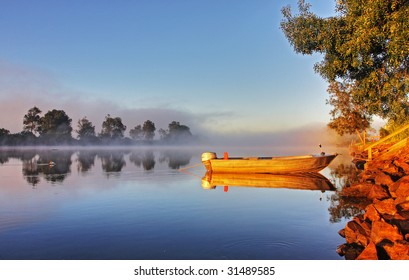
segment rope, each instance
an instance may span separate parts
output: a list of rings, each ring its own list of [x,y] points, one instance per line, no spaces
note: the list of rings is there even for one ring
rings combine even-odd
[[[202,163],[197,164],[186,167],[178,169],[180,170],[178,171],[184,171],[184,170],[196,167],[200,165],[202,165]]]
[[[198,175],[185,170],[178,170],[181,172],[188,175],[191,175],[198,178],[203,179],[201,178],[203,177]]]
[[[202,163],[198,163],[200,164],[197,164],[189,166],[182,168],[181,167],[178,171],[186,174],[194,176],[201,179],[203,177],[196,174],[192,173],[186,170],[188,169],[196,167],[200,165],[202,165]]]

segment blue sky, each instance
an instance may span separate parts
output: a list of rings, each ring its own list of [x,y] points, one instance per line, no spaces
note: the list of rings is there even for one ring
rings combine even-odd
[[[149,119],[155,122],[157,128],[167,128],[167,124],[174,120],[190,126],[193,132],[234,133],[266,133],[286,130],[329,121],[329,108],[325,101],[327,97],[326,84],[313,70],[313,64],[321,59],[317,56],[303,56],[294,53],[279,27],[282,7],[290,4],[295,12],[298,1],[248,0],[155,0],[109,1],[103,0],[73,1],[44,0],[40,1],[0,0],[0,126],[14,132],[22,130],[22,117],[34,104],[45,112],[52,109],[63,109],[73,119],[73,127],[80,117],[87,116],[98,128],[106,114],[122,117],[129,129]],[[335,1],[310,1],[313,11],[323,17],[334,15]]]

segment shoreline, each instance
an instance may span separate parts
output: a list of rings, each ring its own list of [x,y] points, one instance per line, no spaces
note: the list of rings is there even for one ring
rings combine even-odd
[[[345,198],[368,200],[368,204],[365,208],[363,213],[356,216],[346,224],[345,228],[340,230],[339,233],[347,242],[337,247],[338,254],[344,257],[348,260],[354,259],[359,260],[409,260],[409,145],[406,146],[395,152],[385,157],[380,158],[376,158],[364,164],[364,170],[360,173],[358,182],[341,190],[339,196]],[[355,159],[362,159],[363,155],[353,155]]]

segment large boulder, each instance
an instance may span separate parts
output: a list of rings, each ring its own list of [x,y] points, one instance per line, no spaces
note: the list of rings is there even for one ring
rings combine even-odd
[[[372,205],[374,206],[374,207],[377,211],[379,213],[382,215],[387,214],[392,215],[396,214],[397,210],[394,199],[384,199],[386,200],[378,201]]]
[[[382,246],[390,258],[390,259],[395,260],[409,260],[409,243],[405,241],[397,241],[399,242],[384,244],[386,245]]]
[[[403,177],[394,183],[389,186],[389,193],[390,191],[392,197],[396,198],[400,198],[400,200],[409,200],[409,177],[408,175]]]
[[[367,222],[359,220],[361,219],[354,218],[353,220],[347,223],[345,230],[345,238],[348,243],[355,243],[364,247],[368,245],[370,237],[371,231],[370,224]]]
[[[356,259],[359,260],[378,260],[378,255],[377,251],[376,246],[373,242],[370,242]]]
[[[374,184],[370,190],[367,196],[370,200],[383,200],[389,198],[390,196],[389,192],[383,187],[377,184]]]
[[[370,240],[376,244],[377,244],[383,241],[389,241],[394,242],[399,240],[403,240],[403,236],[402,235],[397,227],[397,226],[390,224],[382,220],[378,221],[374,221],[372,224],[372,229],[370,235]]]

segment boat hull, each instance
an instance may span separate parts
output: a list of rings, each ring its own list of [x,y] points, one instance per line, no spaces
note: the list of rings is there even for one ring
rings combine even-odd
[[[289,173],[312,172],[318,172],[327,167],[337,155],[312,155],[300,156],[278,157],[267,157],[233,158],[224,159],[222,158],[215,158],[209,159],[203,162],[208,172],[219,173],[259,173],[282,174]]]

